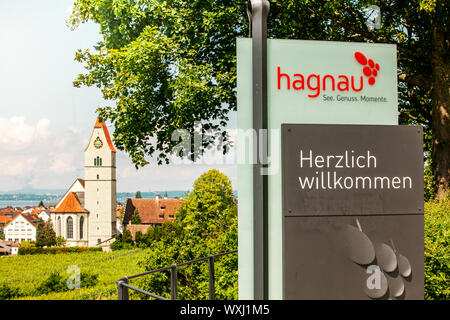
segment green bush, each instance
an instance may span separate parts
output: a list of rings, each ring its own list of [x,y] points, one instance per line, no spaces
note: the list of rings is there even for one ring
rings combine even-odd
[[[50,254],[54,254],[58,253],[58,249],[60,248],[54,247],[50,247],[52,248],[47,248],[49,249],[45,251],[47,251],[46,253]]]
[[[425,204],[425,299],[430,300],[450,300],[450,260],[449,241],[450,219],[450,196],[448,198],[439,202],[435,201],[430,201]]]
[[[20,247],[18,253],[19,255],[48,254],[70,253],[70,252],[74,253],[75,252],[88,252],[86,251],[93,252],[102,251],[102,247],[51,247],[47,248],[37,247]]]
[[[67,287],[62,276],[59,273],[55,272],[51,274],[36,288],[36,295],[38,295],[47,294],[51,292],[59,292],[66,291]]]
[[[146,233],[146,237],[151,249],[145,259],[137,263],[147,271],[168,266],[174,263],[184,262],[211,255],[237,249],[237,210],[230,180],[223,174],[216,170],[210,170],[195,181],[193,191],[188,194],[178,212],[176,220],[166,222],[160,227],[149,228]],[[178,296],[179,300],[188,299],[193,299],[197,300],[208,299],[208,287],[209,283],[208,262],[201,262],[178,268]],[[215,261],[216,289],[216,298],[222,300],[233,300],[238,298],[238,291],[237,274],[238,268],[237,253],[220,257]],[[169,298],[170,288],[170,272],[157,272],[136,280],[137,286],[153,293]],[[143,300],[149,297],[137,296]]]
[[[20,296],[19,289],[17,288],[10,288],[8,285],[4,284],[1,286],[0,287],[0,300],[3,300],[12,299]]]
[[[123,249],[123,243],[120,238],[116,238],[114,242],[112,243],[110,247],[112,251],[120,250]]]
[[[90,274],[83,272],[82,271],[80,275],[81,283],[81,287],[91,287],[97,285],[98,281],[98,275],[96,274]]]
[[[34,295],[39,295],[46,294],[54,292],[62,292],[70,290],[67,283],[68,277],[64,277],[58,272],[52,272],[36,289]],[[91,274],[84,272],[80,272],[80,288],[96,286],[98,282],[98,274]]]

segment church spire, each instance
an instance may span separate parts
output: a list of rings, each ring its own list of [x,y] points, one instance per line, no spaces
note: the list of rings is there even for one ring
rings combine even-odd
[[[102,128],[107,142],[109,147],[112,152],[116,153],[116,150],[113,144],[110,136],[109,131],[107,127],[105,122],[99,117],[97,117],[94,127],[95,128]]]

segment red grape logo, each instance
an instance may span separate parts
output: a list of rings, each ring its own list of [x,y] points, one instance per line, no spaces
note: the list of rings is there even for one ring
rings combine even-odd
[[[372,59],[367,59],[365,55],[360,52],[355,52],[355,59],[363,66],[363,72],[365,76],[369,77],[367,82],[371,85],[375,85],[375,79],[377,76],[380,69],[379,63],[375,63]]]

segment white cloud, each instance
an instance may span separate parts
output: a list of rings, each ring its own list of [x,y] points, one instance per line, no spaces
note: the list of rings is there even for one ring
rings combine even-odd
[[[53,133],[50,120],[44,118],[33,123],[27,122],[24,116],[16,116],[8,119],[0,118],[0,190],[7,191],[19,188],[30,187],[41,189],[50,188],[66,188],[75,178],[82,177],[83,167],[83,155],[85,136],[89,134],[80,130],[63,129]]]
[[[73,161],[76,155],[72,152],[62,152],[64,153],[56,154],[53,158],[53,160],[50,169],[52,172],[58,175],[68,173],[73,173],[78,169],[74,166]]]
[[[39,120],[36,125],[30,125],[25,122],[25,117],[21,116],[16,116],[8,119],[6,118],[0,118],[0,150],[14,151],[26,148],[35,142],[39,139],[46,139],[51,135],[50,128],[50,120],[44,118]]]
[[[32,124],[20,115],[8,119],[0,118],[0,191],[7,191],[29,187],[40,189],[67,189],[76,178],[84,178],[84,151],[91,133],[92,127],[88,125],[79,128],[71,127],[56,129],[48,119],[41,119]],[[212,153],[205,155],[205,159],[197,163],[175,165],[175,164],[159,166],[152,159],[151,164],[136,170],[130,158],[125,152],[117,151],[117,175],[118,191],[133,192],[137,190],[145,191],[158,190],[190,190],[194,181],[203,173],[213,168],[217,169],[225,174],[234,182],[232,187],[236,187],[237,166],[234,162],[220,161],[221,155]],[[230,132],[234,140],[235,132]]]
[[[38,161],[38,156],[27,156],[19,155],[21,156],[9,155],[2,155],[0,158],[1,175],[8,177],[15,177],[23,175],[27,175],[33,172],[35,166]]]

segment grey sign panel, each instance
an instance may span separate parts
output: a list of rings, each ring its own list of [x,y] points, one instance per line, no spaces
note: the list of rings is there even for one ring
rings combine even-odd
[[[423,208],[423,141],[421,128],[412,126],[326,125],[284,124],[282,128],[283,211],[284,299],[424,299],[424,231]]]
[[[373,216],[361,215],[363,216],[301,217],[285,217],[284,222],[285,234],[284,299],[356,299],[360,300],[371,299],[424,299],[424,260],[423,215],[395,215]]]
[[[423,213],[423,147],[422,128],[415,126],[355,125],[328,125],[282,124],[283,212],[284,216],[347,215],[399,214]]]

